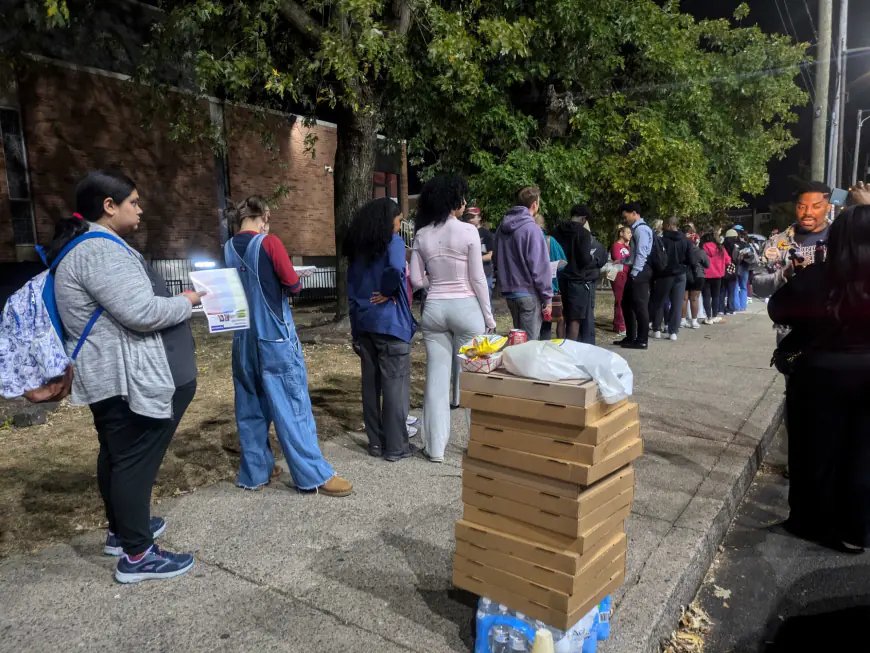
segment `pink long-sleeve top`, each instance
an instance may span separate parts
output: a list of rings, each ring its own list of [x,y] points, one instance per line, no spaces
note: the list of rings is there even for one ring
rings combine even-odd
[[[495,328],[496,324],[490,309],[489,293],[483,267],[479,234],[475,227],[450,216],[443,225],[431,225],[420,229],[415,236],[410,266],[411,281],[415,289],[427,288],[427,299],[456,299],[477,297],[487,328]]]

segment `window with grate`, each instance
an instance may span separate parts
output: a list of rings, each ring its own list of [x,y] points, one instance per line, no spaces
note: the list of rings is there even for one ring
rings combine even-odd
[[[35,245],[34,218],[30,194],[25,147],[19,112],[15,109],[0,107],[0,136],[2,136],[2,150],[5,162],[6,176],[12,220],[14,239],[17,245]]]

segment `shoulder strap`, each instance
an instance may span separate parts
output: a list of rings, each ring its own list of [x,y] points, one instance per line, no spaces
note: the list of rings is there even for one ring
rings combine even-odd
[[[89,231],[69,242],[61,251],[52,263],[50,267],[51,272],[55,272],[62,259],[77,245],[86,240],[98,238],[111,240],[123,246],[132,256],[132,253],[126,243],[119,238],[110,234],[98,231]]]

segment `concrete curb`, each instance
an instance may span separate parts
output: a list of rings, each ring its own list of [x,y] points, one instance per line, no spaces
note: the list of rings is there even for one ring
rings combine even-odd
[[[679,518],[649,558],[637,576],[626,580],[627,586],[614,612],[612,638],[601,646],[602,651],[625,653],[658,653],[662,641],[675,629],[682,607],[692,601],[723,540],[740,503],[748,489],[783,419],[784,411],[783,383],[780,377],[776,377],[738,431],[731,439]]]

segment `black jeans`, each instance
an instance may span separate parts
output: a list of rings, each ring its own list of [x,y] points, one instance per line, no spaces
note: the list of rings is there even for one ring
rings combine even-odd
[[[411,345],[397,337],[364,331],[359,337],[362,377],[362,394],[364,419],[370,452],[380,451],[389,456],[402,454],[407,449],[408,439],[406,420],[410,406],[410,361]]]
[[[705,313],[708,319],[712,319],[718,316],[719,312],[721,286],[722,282],[722,278],[706,278],[703,289],[703,301]]]
[[[594,282],[589,282],[588,298],[585,315],[581,321],[579,339],[580,342],[592,345],[595,345],[595,300],[596,286]]]
[[[646,265],[636,278],[630,274],[627,280],[621,304],[626,324],[627,339],[642,343],[648,343],[650,315],[649,317],[650,287],[652,276],[650,265]]]
[[[98,484],[104,503],[110,530],[120,538],[124,552],[129,555],[139,555],[153,544],[150,528],[150,504],[153,485],[169,444],[196,391],[196,380],[176,389],[172,401],[173,418],[167,419],[156,419],[139,415],[133,412],[124,398],[117,396],[90,405],[100,446],[97,469]]]
[[[653,315],[653,332],[661,331],[666,300],[670,297],[671,308],[667,323],[669,333],[674,334],[678,333],[680,323],[682,304],[685,293],[686,283],[686,274],[658,278],[654,286],[652,304],[654,308]]]

